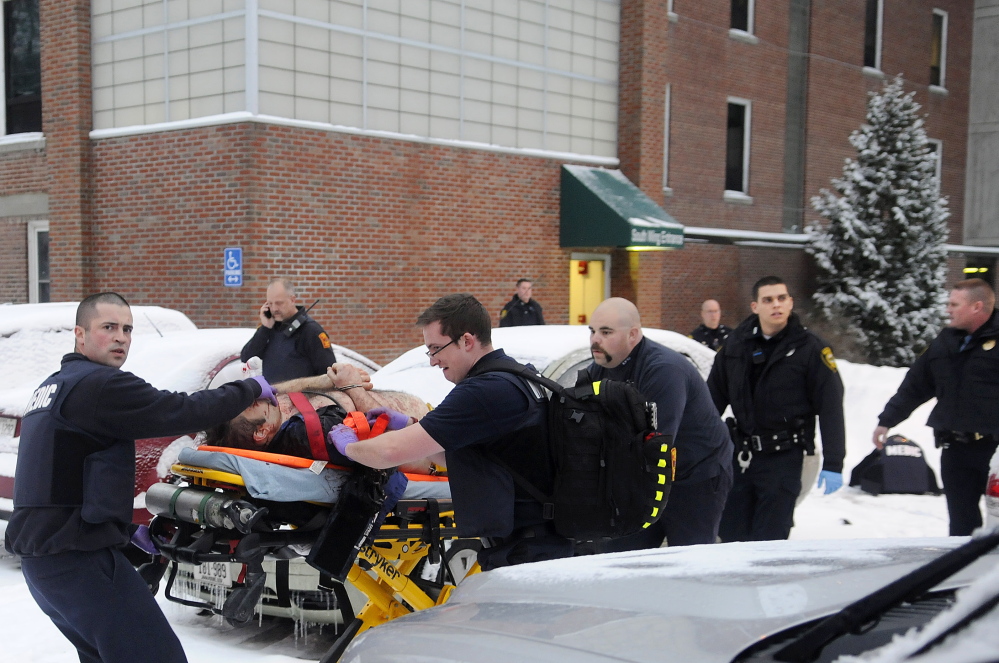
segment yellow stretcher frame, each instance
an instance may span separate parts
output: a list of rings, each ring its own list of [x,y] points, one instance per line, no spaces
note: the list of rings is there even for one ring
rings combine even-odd
[[[436,597],[432,598],[409,577],[418,564],[431,551],[430,543],[422,538],[423,528],[414,526],[412,535],[408,535],[407,530],[396,525],[381,525],[372,544],[360,550],[346,579],[367,597],[367,602],[355,616],[360,624],[352,636],[406,614],[446,603],[456,585],[445,585]],[[177,462],[171,468],[172,474],[184,477],[195,486],[224,489],[246,495],[245,483],[241,475]],[[464,577],[480,572],[479,564],[475,561]],[[439,513],[441,517],[454,518],[453,509]],[[369,568],[362,567],[357,561],[362,559]]]

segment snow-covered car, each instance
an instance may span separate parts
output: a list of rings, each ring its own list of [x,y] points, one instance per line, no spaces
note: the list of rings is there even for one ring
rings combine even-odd
[[[926,625],[905,649],[892,644],[875,660],[882,663],[917,662],[976,663],[999,660],[999,555],[995,550],[981,557],[968,546],[996,545],[996,535],[967,545],[964,538],[753,542],[682,547],[582,557],[504,568],[468,577],[444,605],[408,615],[360,634],[342,656],[344,663],[386,663],[405,660],[450,663],[611,663],[721,663],[759,661],[857,661],[839,657],[878,649],[909,629]],[[934,572],[953,563],[956,556],[975,560],[952,575]],[[927,643],[928,649],[912,659],[906,657]],[[950,640],[936,637],[956,633]]]
[[[73,350],[73,331],[77,302],[0,306],[0,365],[4,369],[5,383],[0,390],[0,517],[5,517],[12,507],[13,483],[21,417],[33,391],[49,375],[58,370],[62,356]],[[159,389],[188,392],[215,387],[243,376],[239,352],[255,331],[250,328],[200,329],[181,311],[154,306],[132,306],[134,328],[129,357],[122,368],[143,378]],[[140,440],[136,441],[136,519],[149,518],[143,507],[145,487],[164,478],[182,446],[193,443],[189,436]],[[349,349],[333,345],[338,361],[354,364],[372,373],[381,368],[378,364]]]
[[[986,527],[992,528],[999,527],[999,448],[990,461],[990,468],[985,495],[986,513]]]

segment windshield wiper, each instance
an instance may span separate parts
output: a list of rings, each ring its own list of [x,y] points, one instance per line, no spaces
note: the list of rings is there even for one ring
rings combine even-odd
[[[788,663],[809,663],[817,659],[825,646],[837,638],[857,630],[877,619],[886,611],[904,602],[910,602],[989,552],[999,544],[999,527],[989,533],[975,538],[963,545],[950,551],[863,598],[847,606],[837,613],[826,618],[775,653],[773,659]]]

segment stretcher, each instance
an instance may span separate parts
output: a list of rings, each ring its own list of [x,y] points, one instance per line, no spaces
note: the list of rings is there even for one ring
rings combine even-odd
[[[378,512],[349,506],[359,502],[357,484],[361,491],[382,490],[372,479],[354,477],[358,472],[311,461],[256,452],[216,449],[209,456],[187,453],[187,458],[220,460],[212,463],[190,463],[183,453],[166,482],[152,486],[146,494],[147,509],[155,515],[149,530],[160,542],[166,599],[210,611],[236,626],[246,625],[270,603],[314,613],[310,620],[344,625],[323,661],[336,661],[356,634],[400,616],[444,603],[459,581],[479,569],[474,557],[479,547],[478,540],[458,540],[450,497],[401,498],[390,510]],[[220,570],[227,586],[210,599],[186,597],[176,589],[181,565],[200,571],[201,578]],[[309,482],[320,484],[320,494],[305,494],[319,499],[274,500],[273,488],[261,488],[259,476],[243,477],[264,471],[258,464],[280,467],[285,474],[282,481],[300,493]],[[317,570],[312,576],[315,587],[290,590],[289,564],[303,558]],[[416,489],[408,494],[450,495],[443,478],[405,475]],[[301,473],[288,481],[289,464]],[[216,467],[243,468],[240,474]],[[277,577],[268,583],[268,570]]]

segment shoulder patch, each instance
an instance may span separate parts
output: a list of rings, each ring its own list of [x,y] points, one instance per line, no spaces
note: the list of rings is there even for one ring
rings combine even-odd
[[[982,348],[985,351],[989,351],[993,349],[996,345],[996,341],[994,339],[990,339],[983,343]]]
[[[330,340],[328,336],[325,332],[321,332],[318,336],[319,340],[321,341],[322,345],[325,349],[331,349],[331,344]]]
[[[823,362],[832,372],[837,372],[837,367],[836,363],[831,347],[827,346],[822,349],[821,352]]]
[[[508,314],[508,309],[504,307],[501,311],[500,314],[500,319],[501,319],[505,318]]]

